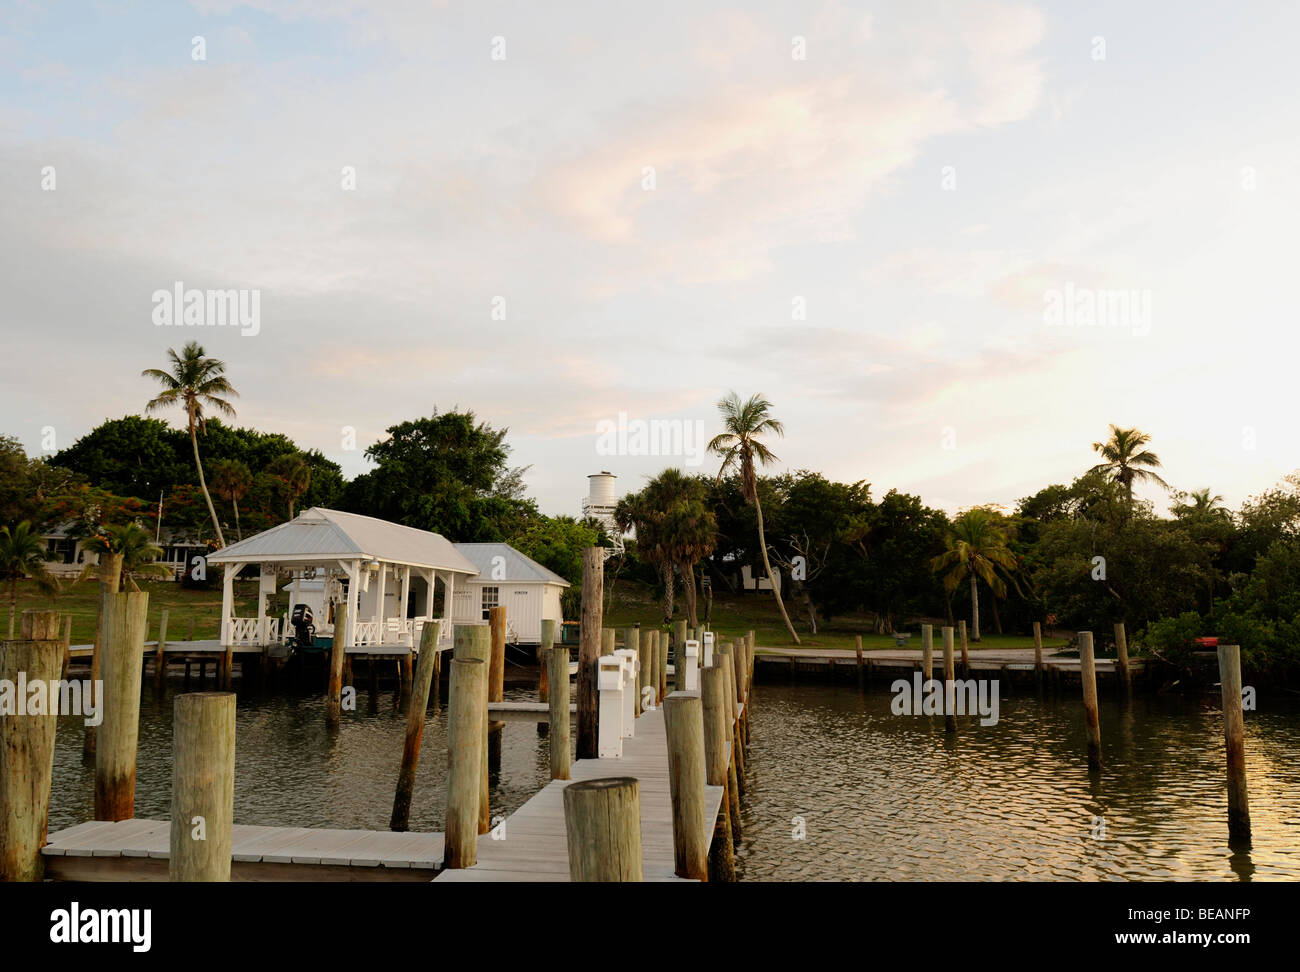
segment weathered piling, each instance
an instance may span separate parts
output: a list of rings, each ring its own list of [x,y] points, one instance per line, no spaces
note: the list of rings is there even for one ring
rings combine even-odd
[[[955,686],[954,629],[950,626],[944,626],[942,630],[943,647],[944,683],[945,732],[951,734],[956,733],[957,727],[955,708]]]
[[[968,650],[968,643],[967,626],[965,620],[959,620],[959,629],[962,669],[964,678],[969,677],[970,670]]]
[[[732,755],[737,775],[738,795],[743,795],[745,791],[744,776],[744,747],[740,734],[737,716],[738,706],[738,695],[735,672],[735,655],[730,643],[722,643],[716,650],[715,657],[719,660],[725,674],[727,695],[728,738],[732,745]]]
[[[325,708],[327,725],[337,728],[341,719],[341,701],[345,652],[345,638],[347,623],[347,603],[339,603],[335,608],[334,630],[331,651],[326,704]]]
[[[933,677],[933,652],[932,625],[924,623],[921,625],[922,645],[922,678],[927,681]]]
[[[698,694],[676,691],[665,698],[664,713],[667,741],[669,777],[672,807],[675,874],[680,877],[708,881],[708,866],[709,830],[705,797],[705,767],[702,700]]]
[[[598,705],[597,668],[600,651],[600,635],[603,625],[603,568],[605,553],[603,548],[594,547],[583,550],[583,565],[582,610],[577,680],[577,759],[593,759],[598,757]]]
[[[638,718],[644,710],[646,700],[645,695],[645,689],[650,683],[653,666],[652,662],[651,637],[652,632],[648,629],[639,629],[639,637],[637,642],[638,654],[637,691],[635,713]]]
[[[554,644],[559,621],[552,619],[542,619],[541,625],[540,643],[537,652],[539,668],[538,695],[540,701],[545,703],[548,699],[549,686],[548,667],[550,655],[550,650]]]
[[[158,636],[154,656],[154,681],[160,685],[165,681],[166,667],[165,650],[169,611],[165,607],[160,613]]]
[[[422,628],[420,648],[412,685],[402,759],[392,813],[390,819],[390,830],[400,832],[408,831],[411,800],[419,761],[430,690],[438,655],[437,646],[441,621],[427,621]]]
[[[66,679],[68,678],[71,660],[70,652],[72,621],[71,613],[63,616],[62,640],[61,678]]]
[[[1130,683],[1130,672],[1125,623],[1121,621],[1114,624],[1114,628],[1116,648],[1116,671],[1122,690],[1128,690]]]
[[[23,697],[24,709],[0,716],[0,882],[41,881],[44,871],[40,848],[46,843],[59,700],[46,698],[38,713]],[[15,686],[22,675],[30,686],[42,682],[47,686],[61,675],[62,647],[57,635],[60,619],[51,612],[41,612],[28,623],[29,612],[23,612],[22,639],[0,643],[0,680]]]
[[[169,879],[174,882],[221,882],[230,880],[234,790],[236,699],[232,693],[187,693],[177,696],[174,704],[172,798],[169,865]]]
[[[1035,620],[1032,624],[1034,647],[1034,655],[1035,677],[1041,689],[1043,673],[1043,663],[1041,623]]]
[[[490,827],[489,772],[489,725],[487,709],[490,674],[491,643],[488,627],[483,625],[457,625],[454,630],[454,658],[476,658],[484,663],[484,672],[481,687],[483,694],[481,701],[483,711],[480,777],[478,811],[478,825],[480,834],[489,832]]]
[[[646,646],[647,666],[645,684],[650,690],[643,699],[643,707],[657,708],[661,702],[658,693],[658,676],[657,672],[659,631],[655,629],[648,628],[643,630],[642,635],[643,642]]]
[[[1091,769],[1100,769],[1102,765],[1101,746],[1093,637],[1092,632],[1082,631],[1078,633],[1082,688],[1087,736],[1088,764]]]
[[[504,606],[489,608],[490,658],[488,702],[498,702],[504,700],[505,640],[506,634],[507,612]]]
[[[101,723],[96,755],[95,792],[95,820],[120,821],[133,817],[140,700],[144,646],[147,628],[148,594],[142,591],[106,595],[102,604],[103,615]]]
[[[668,693],[667,686],[667,669],[669,657],[669,633],[661,630],[658,634],[657,643],[657,651],[656,672],[658,680],[657,699],[661,700],[666,699]]]
[[[570,876],[574,882],[612,882],[639,881],[643,880],[638,781],[633,778],[607,778],[574,783],[564,788],[563,796]]]
[[[706,779],[709,785],[724,787],[724,797],[713,825],[712,839],[709,846],[709,877],[711,881],[731,882],[735,880],[734,850],[732,837],[728,763],[726,753],[725,712],[725,695],[721,681],[724,673],[717,666],[701,669],[701,690]]]
[[[686,620],[680,620],[674,623],[673,634],[672,659],[674,667],[674,690],[681,691],[686,690],[685,677],[685,643],[688,637],[688,628]]]
[[[480,657],[456,657],[450,662],[448,724],[448,789],[445,830],[444,868],[465,868],[476,864],[483,768],[486,758],[488,662]]]
[[[102,682],[103,602],[106,595],[117,593],[120,588],[123,554],[119,553],[100,554],[99,566],[99,613],[97,618],[92,650],[90,690],[97,704],[100,702],[96,688]],[[86,726],[83,745],[83,754],[89,756],[96,752],[97,726]]]
[[[601,657],[611,655],[614,653],[616,646],[616,629],[607,627],[602,629],[601,636]]]
[[[859,685],[863,684],[864,676],[864,657],[863,652],[862,635],[855,635],[855,652],[857,676]]]
[[[550,686],[548,699],[549,711],[549,725],[550,767],[552,779],[570,779],[570,719],[569,652],[566,646],[552,647],[549,668]]]
[[[1231,840],[1250,842],[1251,830],[1244,750],[1244,721],[1242,695],[1242,680],[1239,645],[1219,645],[1217,651],[1220,676],[1226,750],[1229,817],[1229,835]]]

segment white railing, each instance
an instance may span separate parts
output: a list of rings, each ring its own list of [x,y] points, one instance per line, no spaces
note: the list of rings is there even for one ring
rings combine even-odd
[[[354,627],[354,645],[358,647],[382,643],[379,623],[374,621],[357,621]]]
[[[274,618],[242,618],[236,617],[228,619],[225,643],[230,645],[249,646],[263,646],[275,643],[278,639],[281,629],[280,619]]]

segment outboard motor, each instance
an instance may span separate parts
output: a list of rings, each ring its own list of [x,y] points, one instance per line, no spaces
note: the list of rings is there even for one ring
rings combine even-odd
[[[314,646],[315,635],[314,618],[309,605],[300,603],[295,605],[291,617],[291,624],[294,630],[295,643],[298,648],[310,648]]]

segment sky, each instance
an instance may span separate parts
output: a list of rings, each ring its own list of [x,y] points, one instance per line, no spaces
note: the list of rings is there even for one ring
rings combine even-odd
[[[363,451],[394,423],[458,407],[509,431],[512,457],[544,512],[577,514],[589,474],[609,469],[626,492],[667,466],[714,473],[701,444],[719,430],[716,401],[728,391],[765,394],[785,428],[773,470],[816,469],[833,479],[907,491],[946,511],[1016,500],[1086,471],[1110,423],[1146,430],[1173,487],[1214,489],[1234,507],[1300,466],[1300,425],[1292,421],[1297,341],[1293,278],[1300,184],[1298,5],[1286,3],[674,3],[365,3],[342,0],[33,3],[0,1],[0,428],[38,456],[66,446],[105,419],[140,413],[154,389],[139,373],[191,338],[224,362],[239,393],[236,424],[286,434],[357,474],[369,466]],[[244,327],[218,323],[205,293],[237,291],[250,314]],[[178,286],[201,299],[191,325],[167,296]],[[1163,511],[1171,500],[1157,487],[1140,488]],[[648,428],[670,432],[653,455]]]

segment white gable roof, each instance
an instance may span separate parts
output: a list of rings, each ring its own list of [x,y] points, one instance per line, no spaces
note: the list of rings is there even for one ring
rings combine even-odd
[[[286,561],[304,563],[326,560],[377,559],[384,562],[472,574],[478,569],[441,535],[367,516],[315,507],[305,511],[294,519],[212,553],[207,558],[210,563],[237,563]]]
[[[499,580],[504,583],[537,582],[551,583],[569,587],[570,583],[562,577],[528,557],[508,544],[501,542],[455,543],[455,548],[477,568],[479,582],[491,583],[494,575],[494,558],[501,557],[503,561],[498,561],[503,567],[505,576]]]

